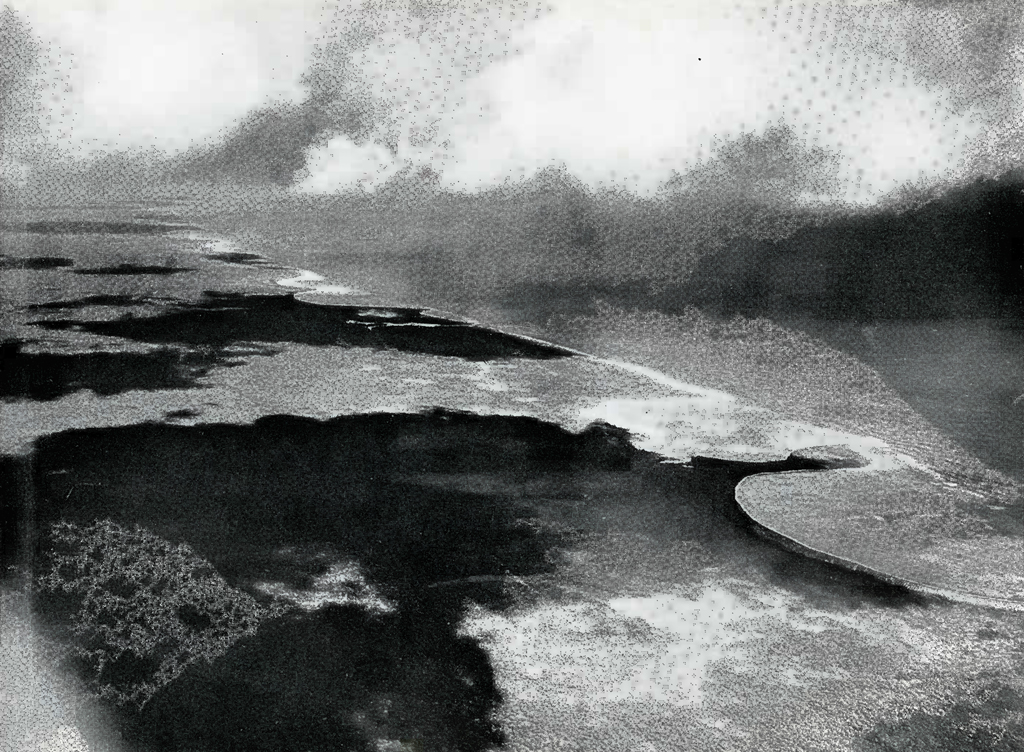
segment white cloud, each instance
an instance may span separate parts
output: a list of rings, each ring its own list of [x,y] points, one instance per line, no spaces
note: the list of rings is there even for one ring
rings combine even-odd
[[[357,145],[344,136],[332,139],[325,147],[311,150],[307,164],[309,176],[298,185],[298,190],[313,193],[331,192],[341,187],[358,188],[371,192],[377,189],[401,168],[401,161],[394,158],[388,150],[377,144]]]
[[[794,8],[762,14],[750,6],[731,14],[674,5],[672,16],[658,3],[629,8],[610,3],[568,5],[518,32],[524,52],[495,63],[461,84],[451,70],[434,84],[428,79],[404,100],[378,83],[377,96],[403,105],[405,120],[427,111],[436,130],[435,149],[405,149],[395,159],[429,164],[441,173],[443,186],[472,190],[527,176],[552,163],[562,163],[583,180],[594,185],[619,184],[641,192],[655,191],[672,173],[707,157],[723,139],[762,131],[783,121],[809,146],[823,147],[840,154],[840,199],[869,201],[902,183],[955,171],[981,129],[975,112],[957,112],[943,89],[917,81],[911,62],[893,53],[904,43],[898,17],[882,8],[845,12],[828,8],[813,16]],[[315,182],[323,189],[346,186],[347,174],[315,175],[327,162],[314,160]],[[459,107],[429,108],[442,94]]]
[[[809,146],[821,146],[841,155],[842,199],[867,202],[904,182],[945,176],[978,150],[1002,154],[1021,127],[1011,112],[995,122],[984,101],[965,108],[945,80],[921,68],[910,18],[895,5],[772,6],[608,0],[561,0],[556,11],[535,21],[533,6],[463,13],[461,25],[411,18],[357,54],[355,88],[378,105],[377,143],[397,146],[397,154],[336,139],[312,153],[303,190],[327,191],[360,185],[370,188],[403,167],[430,165],[449,188],[475,189],[526,176],[553,163],[562,163],[590,185],[619,184],[641,192],[653,191],[671,175],[708,156],[723,139],[785,122]],[[297,99],[303,95],[298,80],[321,21],[316,1],[131,2],[122,0],[85,5],[59,0],[20,0],[33,22],[76,54],[73,142],[177,148],[217,134],[254,106],[272,98]],[[1011,135],[993,140],[995,124]]]
[[[214,135],[267,98],[297,98],[302,93],[297,80],[305,65],[305,35],[319,19],[305,4],[250,3],[239,0],[206,3],[163,0],[142,3],[125,0],[87,4],[45,0],[15,0],[15,8],[27,16],[35,30],[45,39],[55,41],[62,56],[71,57],[75,66],[69,75],[71,86],[70,118],[62,118],[55,129],[62,131],[62,147],[73,143],[103,147],[152,146],[175,149]]]

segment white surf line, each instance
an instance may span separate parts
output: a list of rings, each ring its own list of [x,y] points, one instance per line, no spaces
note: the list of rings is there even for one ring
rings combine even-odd
[[[203,230],[190,229],[181,233],[186,239],[199,242],[203,244],[201,251],[213,256],[220,256],[238,253],[258,260],[260,264],[273,265],[272,260],[263,255],[241,250],[232,238],[216,235]]]
[[[215,248],[224,247],[230,250],[237,249],[232,239],[218,235],[199,229],[190,226],[188,229],[179,230],[174,232],[188,240],[197,241],[205,243],[210,247]]]
[[[851,469],[864,471],[876,469],[882,464],[881,453],[887,453],[898,461],[938,479],[942,478],[941,474],[928,466],[909,456],[895,451],[887,442],[874,437],[851,433],[842,429],[825,426],[818,426],[800,421],[786,419],[779,416],[779,424],[805,430],[810,433],[816,433],[820,430],[828,431],[845,440],[846,445],[858,452],[868,462],[865,466]],[[770,413],[767,409],[757,406],[729,393],[686,383],[669,376],[655,369],[615,359],[602,358],[586,355],[591,361],[605,364],[645,377],[654,382],[690,396],[716,399],[720,402],[742,408]]]
[[[331,295],[364,295],[367,294],[351,286],[334,284],[316,284],[327,281],[325,277],[310,270],[284,266],[276,268],[296,272],[297,276],[274,280],[277,285],[310,293],[319,293]],[[203,243],[205,253],[220,255],[237,252],[251,255],[268,264],[275,264],[274,260],[261,254],[254,254],[240,249],[233,238],[220,235],[186,225],[189,229],[180,232],[185,238]]]
[[[645,378],[656,384],[667,387],[689,397],[711,399],[727,405],[769,412],[732,394],[683,382],[653,368],[612,358],[602,358],[582,351],[530,336],[510,331],[470,318],[456,315],[444,310],[427,307],[408,306],[421,312],[435,314],[450,321],[472,325],[547,348],[551,348]],[[877,469],[882,462],[881,453],[887,453],[900,462],[941,480],[941,474],[910,456],[893,451],[892,447],[882,440],[847,432],[841,429],[814,426],[801,421],[785,420],[780,418],[779,422],[793,427],[813,430],[821,428],[841,436],[849,447],[858,451],[868,464],[860,470]],[[276,280],[277,285],[304,291],[300,295],[315,293],[345,295],[366,295],[362,291],[343,285],[317,285],[328,280],[314,271],[295,268],[297,276]],[[208,234],[208,239],[233,248],[233,241]]]
[[[351,286],[334,284],[317,284],[327,281],[325,277],[313,271],[300,269],[294,269],[298,272],[298,276],[275,280],[276,284],[285,287],[303,290],[299,295],[320,294],[346,296],[364,296],[368,294]]]
[[[740,399],[734,395],[718,390],[701,387],[678,380],[652,368],[615,359],[586,355],[592,362],[605,364],[618,369],[644,377],[657,384],[685,393],[690,396],[699,397],[715,398],[723,402],[740,403]]]
[[[313,283],[326,281],[325,277],[314,272],[307,270],[296,269],[299,273],[298,276],[276,280],[276,284],[284,287],[295,288],[310,290],[309,283]]]
[[[972,606],[1019,612],[1024,612],[1024,601],[994,597],[948,588],[936,587],[875,569],[855,560],[846,558],[817,549],[778,531],[751,516],[739,500],[737,493],[736,504],[763,536],[793,551],[809,558],[834,564],[849,570],[869,574],[883,581],[901,586],[924,595]],[[654,382],[692,396],[718,397],[725,402],[741,403],[736,396],[716,390],[704,389],[675,379],[655,369],[614,359],[601,358],[576,350],[535,338],[508,332],[476,322],[471,322],[491,330],[530,341],[536,344],[558,348],[598,363],[603,363],[647,378]],[[866,471],[879,464],[878,451],[891,449],[887,442],[836,430],[852,439],[865,439],[875,445],[871,447],[859,446],[860,452],[869,464],[860,468],[847,468],[846,471]],[[898,459],[938,477],[939,473],[903,454],[891,453]],[[779,476],[787,473],[755,473],[756,476]],[[792,473],[806,474],[819,471],[788,471]],[[793,425],[811,425],[791,420]],[[737,484],[736,492],[746,479]]]
[[[343,296],[348,295],[366,296],[368,293],[362,291],[357,288],[344,285],[330,285],[321,285],[298,294],[299,296],[314,293]]]
[[[584,359],[643,377],[657,384],[667,387],[688,397],[713,399],[725,404],[771,414],[768,410],[746,402],[735,395],[723,391],[706,388],[683,382],[653,368],[612,358],[604,358],[538,338],[510,331],[465,317],[458,317],[440,309],[422,307],[421,311],[480,327],[493,332],[520,339],[540,346],[553,348]],[[780,417],[778,423],[816,432],[820,429],[831,432],[846,440],[848,446],[861,454],[867,464],[858,470],[876,469],[881,463],[880,452],[887,452],[898,460],[936,477],[940,477],[937,472],[910,457],[894,452],[888,444],[880,439],[849,433],[843,430],[816,426],[799,421],[787,420]]]

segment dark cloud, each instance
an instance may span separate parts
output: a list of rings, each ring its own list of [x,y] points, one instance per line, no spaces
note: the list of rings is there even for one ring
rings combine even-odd
[[[0,11],[0,82],[0,132],[5,134],[21,123],[30,108],[34,95],[32,80],[39,67],[40,46],[27,23],[9,6],[4,6]]]
[[[289,185],[305,164],[307,149],[326,141],[329,137],[340,133],[357,134],[364,119],[357,111],[339,106],[321,106],[312,100],[301,104],[288,103],[263,107],[252,112],[218,144],[194,151],[185,161],[178,174],[186,178],[227,178],[240,181]]]
[[[440,118],[459,105],[445,98],[453,83],[477,76],[487,65],[508,55],[512,27],[540,14],[539,7],[527,3],[522,7],[426,0],[386,4],[369,0],[358,4],[340,4],[325,12],[320,34],[300,81],[306,93],[302,102],[269,104],[251,112],[219,141],[191,151],[183,161],[179,176],[201,179],[224,177],[243,182],[289,185],[302,179],[309,150],[340,136],[358,145],[376,143],[396,155],[402,146],[424,147],[433,144]]]
[[[819,147],[807,147],[791,128],[785,125],[776,125],[759,134],[745,134],[723,143],[712,158],[669,180],[666,186],[672,192],[698,192],[732,200],[751,201],[772,205],[792,203],[803,195],[829,195],[840,187],[839,173],[842,162],[842,156]]]
[[[912,0],[905,4],[907,27],[907,46],[916,69],[927,81],[948,87],[958,105],[963,106],[979,103],[1020,98],[1021,71],[1024,66],[1024,3],[1019,0],[977,0],[968,4],[957,0]]]

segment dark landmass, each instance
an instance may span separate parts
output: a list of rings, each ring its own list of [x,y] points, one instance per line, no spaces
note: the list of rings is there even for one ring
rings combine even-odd
[[[80,275],[115,275],[119,276],[142,275],[170,275],[197,271],[193,268],[149,265],[144,265],[128,263],[122,263],[115,266],[90,268],[86,269],[76,269],[74,273]]]
[[[0,398],[26,398],[43,401],[54,400],[83,389],[107,396],[134,390],[187,389],[199,386],[199,380],[215,367],[225,367],[237,362],[237,358],[215,348],[184,350],[166,348],[146,353],[117,352],[43,353],[23,352],[26,342],[9,341],[0,343]]]
[[[242,252],[221,252],[205,255],[204,257],[211,260],[234,264],[267,268],[277,269],[284,268],[275,265],[267,259],[259,254]]]
[[[366,347],[481,360],[500,358],[524,358],[545,359],[572,356],[571,352],[558,347],[452,320],[426,315],[417,309],[322,306],[296,300],[293,295],[207,294],[206,300],[193,304],[180,303],[166,312],[144,317],[127,317],[112,321],[77,319],[36,321],[33,325],[52,330],[73,329],[149,343],[200,346],[224,346],[241,342],[285,342],[324,346]],[[63,301],[60,305],[76,308],[79,301]]]
[[[68,258],[43,256],[35,257],[13,257],[4,255],[0,255],[0,269],[45,270],[69,267],[74,266],[74,261]]]

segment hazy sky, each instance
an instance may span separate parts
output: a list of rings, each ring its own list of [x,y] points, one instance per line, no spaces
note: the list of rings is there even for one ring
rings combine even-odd
[[[1015,0],[985,3],[816,3],[792,5],[643,0],[556,0],[554,9],[538,14],[536,3],[505,3],[503,12],[461,13],[459,25],[398,10],[373,29],[375,37],[350,54],[346,86],[367,94],[376,106],[378,131],[368,144],[337,136],[327,147],[312,148],[303,190],[332,190],[358,184],[371,188],[404,165],[432,165],[447,186],[473,189],[527,174],[559,161],[591,185],[618,183],[640,191],[652,191],[672,174],[711,154],[717,139],[759,131],[779,122],[789,125],[808,147],[824,147],[840,156],[841,197],[867,201],[906,181],[940,177],[997,155],[1019,164],[1024,92],[1024,6]],[[313,0],[14,0],[42,37],[54,40],[76,67],[67,71],[74,91],[70,118],[61,119],[62,139],[77,148],[143,146],[178,149],[215,136],[253,107],[271,101],[300,101],[306,94],[299,80],[317,40],[343,37],[346,17]]]

